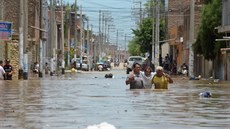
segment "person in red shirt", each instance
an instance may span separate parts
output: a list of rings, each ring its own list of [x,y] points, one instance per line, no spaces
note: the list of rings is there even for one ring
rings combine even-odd
[[[13,68],[11,64],[10,63],[10,59],[6,59],[6,63],[3,67],[6,73],[5,78],[5,80],[12,80]]]

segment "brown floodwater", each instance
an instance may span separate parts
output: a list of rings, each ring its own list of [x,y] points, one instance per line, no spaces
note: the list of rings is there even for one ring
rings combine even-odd
[[[108,79],[104,78],[105,72],[87,72],[67,74],[65,76],[51,77],[47,75],[41,79],[37,78],[30,80],[8,81],[0,81],[0,128],[3,129],[85,129],[88,125],[92,125],[106,122],[113,125],[118,129],[168,129],[206,129],[230,129],[230,82],[214,82],[210,80],[196,81],[191,81],[177,77],[173,78],[175,83],[169,85],[169,90],[158,91],[154,90],[129,90],[129,86],[126,86],[124,82],[126,77],[125,71],[119,70],[113,70],[114,78]],[[207,91],[211,92],[214,96],[210,98],[203,98],[199,97],[199,93]]]

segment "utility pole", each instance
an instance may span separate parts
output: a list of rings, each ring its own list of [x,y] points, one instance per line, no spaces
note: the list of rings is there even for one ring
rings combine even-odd
[[[151,4],[151,0],[147,1],[149,2],[148,11],[148,17],[151,17],[151,8],[152,8]]]
[[[39,58],[40,56],[39,63],[39,77],[41,78],[43,75],[43,34],[42,30],[39,30],[40,34],[39,50]],[[41,0],[40,3],[40,28],[44,28],[43,24],[44,26],[44,16],[43,18],[44,14],[43,16],[44,12],[43,7],[44,0]]]
[[[105,46],[104,40],[105,42],[104,37],[104,27],[105,23],[104,25],[105,21],[105,13],[103,10],[102,15],[102,29],[101,33],[102,31],[101,45],[101,58],[102,58],[104,51],[104,44]]]
[[[54,65],[54,58],[53,60],[54,56],[53,54],[54,42],[54,16],[53,7],[54,9],[53,4],[53,0],[50,0],[50,75],[53,76],[54,68],[53,63]]]
[[[81,20],[83,20],[82,15],[82,5],[80,8],[80,69],[82,69],[82,56],[83,42],[83,37],[82,39],[83,35],[83,31],[82,33],[83,29],[82,31],[82,25],[83,21]]]
[[[71,14],[68,10],[68,24],[67,37],[67,46],[68,50],[67,54],[68,52],[67,57],[67,65],[70,66],[70,61],[71,63],[70,58],[70,44],[71,44],[70,40],[71,42],[70,37],[70,26],[72,22],[71,19],[72,21],[71,16]]]
[[[96,41],[96,39],[95,39],[92,41],[92,46],[93,46],[93,57],[95,58],[93,59],[94,69],[96,69],[96,49],[97,49],[97,45],[96,45],[96,42],[98,42],[98,41]],[[92,37],[91,38],[94,38],[94,36],[93,36],[93,25],[91,25],[91,30],[92,30]],[[95,37],[96,38],[96,37]]]
[[[24,54],[23,61],[23,68],[24,66],[23,73],[23,79],[26,80],[28,79],[28,62],[29,64],[28,59],[27,49],[28,45],[27,47],[28,43],[28,36],[27,38],[28,30],[28,0],[24,0],[24,10],[23,8],[24,14],[24,18],[23,20],[24,24],[23,29],[24,33],[23,38],[24,36],[23,41],[24,43],[23,48],[24,46],[23,50]]]
[[[195,4],[194,0],[189,1],[191,2],[190,5],[190,30],[189,41],[190,39],[189,46],[189,77],[194,77],[194,53],[192,49],[192,46],[194,42],[194,16],[195,8]]]
[[[93,26],[91,23],[91,29],[90,42],[90,68],[93,69],[93,65],[94,67],[93,62],[94,58],[93,60],[94,54],[94,44],[93,31]]]
[[[50,0],[50,14],[51,12],[50,19],[50,28],[51,26],[50,33],[50,37],[51,35],[50,40],[50,45],[51,43],[50,48],[50,57],[51,59],[50,64],[51,68],[50,75],[53,76],[54,71],[55,67],[54,69],[54,63],[55,59],[54,61],[55,51],[55,44],[54,46],[55,38],[55,34],[54,36],[55,30],[54,32],[55,26],[54,28],[55,24],[55,19],[54,0]]]
[[[141,25],[142,21],[142,2],[140,0],[140,22],[139,22]]]
[[[116,40],[117,52],[119,50],[118,45],[118,31],[117,29]],[[116,56],[118,60],[119,53],[119,51],[116,55]]]
[[[125,35],[125,45],[124,43],[125,47],[125,54],[124,58],[126,59],[127,57],[127,53],[126,40],[126,32]]]
[[[101,10],[99,10],[99,44],[98,45],[99,49],[99,53],[98,57],[99,55],[99,60],[101,60],[101,50],[102,52],[101,48],[102,50],[101,45],[101,40],[102,42],[101,38],[102,40],[101,29]]]
[[[105,21],[105,25],[104,32],[105,30],[104,37],[104,48],[103,51],[104,49],[107,56],[108,52],[107,50],[108,48],[107,45],[108,47],[107,38],[107,23],[108,19],[107,15],[104,19]]]
[[[160,15],[160,0],[156,0],[156,26],[155,30],[156,28],[155,39],[155,63],[153,63],[157,66],[159,66],[159,53],[160,55],[159,51],[160,47],[159,46],[159,29]]]
[[[108,25],[108,34],[107,35],[109,45],[110,43],[110,26],[112,25]]]
[[[28,55],[26,54],[27,52],[26,48],[27,46],[27,38],[28,22],[28,6],[27,8],[28,1],[26,0],[20,0],[20,18],[19,35],[19,65],[20,63],[19,70],[19,75],[18,77],[20,80],[23,75],[23,79],[26,80],[28,79]]]
[[[55,63],[55,74],[58,75],[59,75],[58,70],[59,72],[59,62],[58,64],[59,60],[58,52],[59,54],[58,49],[58,43],[57,38],[58,28],[56,22],[56,17],[54,17],[54,24],[55,22],[54,26],[55,24],[54,29],[54,47],[55,45],[54,49]],[[55,0],[54,9],[54,14],[56,14],[56,11],[57,1]]]
[[[21,79],[23,76],[23,51],[24,53],[23,48],[24,48],[23,45],[24,45],[23,43],[24,33],[23,29],[24,23],[23,18],[24,20],[24,9],[23,11],[24,7],[24,0],[20,0],[20,18],[19,33],[19,69],[18,74],[19,72],[18,79]]]
[[[61,56],[62,60],[61,58],[62,63],[61,61],[62,65],[62,74],[65,74],[65,62],[64,57],[65,59],[64,53],[65,55],[64,46],[64,24],[63,9],[63,0],[61,0],[61,50],[62,58]]]
[[[49,21],[48,14],[49,8],[48,10],[49,6],[47,0],[44,0],[43,3],[42,8],[43,6],[43,22],[44,20],[43,26],[46,31],[46,33],[43,33],[44,40],[43,43],[43,53],[46,60],[48,56],[49,58],[49,53],[50,49],[49,51],[50,47],[49,49],[50,44],[48,44],[48,35],[49,29],[48,31]],[[46,63],[48,63],[47,61]]]
[[[154,63],[155,65],[155,52],[156,54],[155,49],[155,41],[154,43],[155,39],[155,7],[154,9],[155,0],[153,0],[152,7],[152,60]]]
[[[90,58],[90,54],[91,46],[90,48],[91,42],[90,44],[90,39],[89,34],[90,36],[89,31],[89,20],[87,20],[87,60],[89,68],[89,72],[91,69],[91,64],[90,60],[91,56]]]
[[[76,5],[75,11],[75,15],[74,28],[74,55],[75,67],[77,64],[76,60],[77,56],[77,0],[75,0],[75,7]]]
[[[81,54],[85,54],[83,56],[86,54],[87,54],[85,40],[85,23],[84,19],[85,21],[84,17],[85,16],[82,17],[83,23],[82,21],[83,25],[83,34],[82,32],[83,36],[82,37],[83,41],[82,39],[83,46],[82,44],[83,48],[83,52],[82,50],[83,53]],[[87,33],[87,32],[86,31],[86,33]],[[83,61],[84,61],[84,60],[83,59]]]
[[[143,18],[142,14],[143,10],[142,9],[142,4],[141,0],[133,0],[134,5],[135,4],[132,8],[133,11],[132,12],[133,16],[134,15],[136,23],[139,24],[141,24],[142,20],[142,16]]]

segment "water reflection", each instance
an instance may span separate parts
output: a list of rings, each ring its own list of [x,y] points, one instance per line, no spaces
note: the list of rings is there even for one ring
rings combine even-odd
[[[98,124],[104,121],[114,125],[118,129],[138,129],[143,128],[147,129],[158,128],[192,128],[216,128],[227,129],[230,125],[230,103],[228,103],[230,96],[228,92],[230,89],[229,82],[212,83],[208,81],[190,81],[179,78],[174,79],[175,83],[169,85],[169,90],[129,90],[129,87],[125,85],[124,81],[126,76],[124,71],[112,71],[115,77],[112,79],[104,79],[104,73],[79,73],[70,75],[55,77],[46,77],[42,79],[38,79],[18,81],[0,81],[0,127],[6,129],[79,129],[83,129],[90,125]],[[213,98],[203,98],[199,97],[199,92],[209,91],[213,94]]]

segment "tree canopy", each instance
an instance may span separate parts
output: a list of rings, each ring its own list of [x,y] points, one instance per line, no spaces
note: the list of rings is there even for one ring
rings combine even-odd
[[[142,53],[149,52],[150,52],[152,47],[151,48],[152,36],[152,18],[147,18],[143,20],[138,29],[134,30],[133,31],[134,35],[136,36],[136,40],[139,45],[140,45],[140,50]]]
[[[138,44],[139,48],[139,50],[142,54],[143,53],[149,52],[150,56],[152,52],[152,20],[154,20],[150,17],[143,19],[140,25],[138,26],[140,27],[134,30],[133,28],[133,34],[134,34],[136,39],[134,40],[133,40],[132,44]],[[164,20],[161,20],[160,23],[160,41],[165,39],[165,24]],[[131,47],[131,45],[128,46]],[[131,51],[130,49],[129,53]],[[155,24],[154,25],[155,27]]]
[[[135,38],[133,39],[129,42],[128,47],[129,48],[128,51],[130,54],[131,55],[136,56],[137,55],[141,55],[140,46],[137,42],[136,40],[138,39]]]

